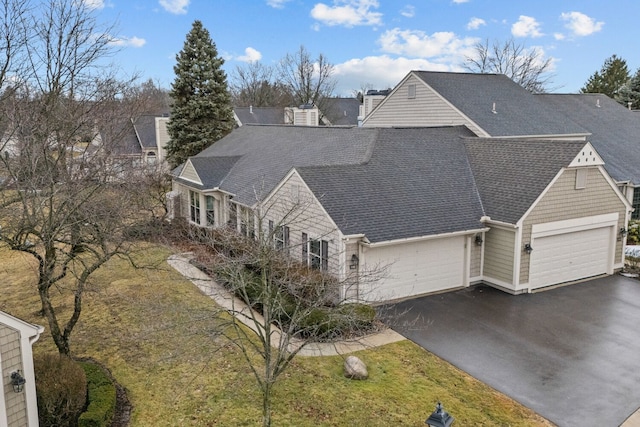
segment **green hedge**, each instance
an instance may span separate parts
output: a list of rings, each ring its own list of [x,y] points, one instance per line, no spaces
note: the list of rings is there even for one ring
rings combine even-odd
[[[96,364],[89,362],[81,362],[81,365],[84,370],[87,379],[88,397],[89,403],[86,411],[82,413],[78,421],[78,427],[106,427],[110,426],[115,412],[116,402],[116,390],[115,386],[101,367]]]

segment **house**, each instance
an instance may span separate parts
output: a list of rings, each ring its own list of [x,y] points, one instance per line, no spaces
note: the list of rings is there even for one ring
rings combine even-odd
[[[155,165],[164,164],[166,157],[166,151],[165,147],[169,140],[167,129],[168,116],[144,115],[132,120],[133,127],[140,150],[140,154],[142,162],[148,165]]]
[[[544,139],[532,137],[534,128],[523,125],[520,137],[483,138],[467,126],[423,127],[346,127],[242,126],[189,160],[174,172],[173,190],[179,200],[172,213],[204,228],[229,226],[250,237],[278,226],[277,245],[312,267],[327,270],[341,278],[365,275],[382,268],[386,275],[374,285],[364,280],[357,287],[341,290],[343,299],[380,302],[485,283],[516,294],[613,272],[623,267],[624,233],[631,208],[603,166],[604,162],[577,125],[558,122],[558,133]]]
[[[541,99],[544,103],[553,107],[590,132],[588,139],[598,151],[604,160],[606,170],[616,182],[634,208],[632,219],[640,219],[640,119],[635,111],[631,111],[607,96],[602,94],[538,94],[534,97]]]
[[[0,311],[0,366],[3,374],[0,379],[3,389],[3,397],[0,401],[0,425],[16,427],[25,426],[38,426],[38,413],[34,370],[32,354],[32,346],[38,339],[44,328],[40,326],[27,323],[4,312]]]
[[[310,105],[302,105],[298,107],[288,107],[284,108],[278,107],[234,107],[233,111],[237,126],[239,127],[245,124],[278,125],[284,124],[304,126],[316,126],[320,125],[331,126],[354,126],[358,124],[361,102],[355,98],[344,98],[336,97],[334,98],[327,98],[324,103],[324,111],[320,112],[318,107]]]
[[[590,132],[571,120],[559,111],[532,94],[504,75],[500,74],[456,73],[447,72],[411,71],[390,93],[377,103],[376,107],[363,119],[362,125],[367,127],[416,126],[439,126],[466,125],[477,137],[505,137],[559,139],[586,139]]]
[[[602,94],[532,94],[505,76],[498,74],[486,74],[412,71],[386,96],[376,98],[377,104],[363,120],[363,126],[438,126],[460,124],[467,125],[478,137],[511,137],[588,140],[603,157],[605,167],[634,208],[633,219],[640,219],[640,190],[635,191],[640,185],[640,125],[636,114]]]
[[[250,106],[248,107],[234,107],[233,110],[235,120],[238,127],[242,126],[245,124],[284,124],[285,116],[283,107],[254,107]]]

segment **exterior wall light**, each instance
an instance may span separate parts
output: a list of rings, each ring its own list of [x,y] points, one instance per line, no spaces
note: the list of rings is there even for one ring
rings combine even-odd
[[[352,254],[350,261],[349,268],[352,270],[356,270],[358,267],[359,263],[359,259],[357,255],[356,254]]]
[[[619,230],[619,233],[621,237],[624,237],[627,233],[627,229],[623,227],[622,226]]]
[[[475,244],[478,246],[482,246],[483,240],[482,236],[480,234],[476,234],[475,237]]]
[[[530,243],[525,243],[524,247],[524,251],[528,254],[532,254],[530,253],[534,250],[533,249]]]
[[[12,372],[10,375],[11,380],[10,383],[12,386],[15,393],[19,393],[23,391],[26,381],[19,370]]]
[[[454,418],[444,410],[440,402],[438,402],[435,410],[428,418],[425,422],[429,427],[449,427],[454,422]]]

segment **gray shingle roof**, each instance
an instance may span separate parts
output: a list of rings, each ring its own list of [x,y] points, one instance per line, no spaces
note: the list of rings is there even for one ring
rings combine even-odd
[[[585,141],[555,141],[470,138],[465,143],[470,162],[485,212],[491,219],[515,224],[519,220],[561,169],[569,165],[586,143]]]
[[[229,171],[224,178],[206,182],[206,188],[218,187],[233,194],[236,201],[250,206],[256,203],[256,194],[260,197],[266,196],[293,167],[314,166],[348,165],[362,163],[368,159],[376,137],[376,130],[359,128],[295,126],[290,125],[272,126],[246,125],[235,130],[196,156],[198,158],[240,157]],[[206,161],[195,160],[194,166],[202,178],[206,173]]]
[[[472,132],[463,126],[435,128],[364,128],[248,125],[240,127],[190,160],[205,185],[187,184],[200,189],[219,188],[234,195],[234,200],[250,206],[273,190],[292,168],[296,169],[342,232],[348,234],[365,234],[370,241],[376,242],[478,229],[482,215],[489,215],[493,219],[513,223],[518,221],[562,167],[567,166],[584,145],[584,141],[544,141],[474,138]]]
[[[327,100],[323,113],[333,126],[357,125],[358,123],[359,108],[361,104],[356,98],[331,98]]]
[[[371,158],[366,164],[353,166],[311,167],[298,168],[300,174],[344,234],[364,233],[371,242],[377,242],[481,228],[482,209],[467,160],[461,136],[473,136],[471,132],[463,127],[435,128],[380,129]]]
[[[447,72],[413,71],[416,75],[492,136],[531,136],[588,133],[585,129],[558,112],[554,107],[547,104],[502,74],[453,73]],[[494,102],[496,114],[492,113]]]
[[[144,115],[137,118],[134,122],[134,128],[140,142],[140,145],[144,148],[157,148],[156,134],[155,125],[155,116],[151,115]]]
[[[119,156],[140,155],[142,150],[132,123],[131,119],[127,118],[118,118],[109,123],[109,126],[103,127],[100,131],[103,147],[109,152],[114,155]]]
[[[630,181],[635,185],[640,185],[640,116],[635,112],[631,111],[605,95],[599,94],[543,94],[535,96],[546,104],[551,105],[588,130],[592,135],[587,138],[598,152],[605,162],[605,168],[615,181]]]
[[[252,124],[284,124],[284,109],[280,107],[235,107],[233,110],[240,121],[241,125]]]

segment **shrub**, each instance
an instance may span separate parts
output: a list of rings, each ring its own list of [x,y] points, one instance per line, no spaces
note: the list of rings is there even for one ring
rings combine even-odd
[[[41,427],[57,427],[76,426],[78,418],[85,406],[87,385],[84,371],[80,365],[66,356],[55,354],[45,354],[34,357],[34,365],[38,406],[39,420]]]
[[[86,375],[88,388],[88,397],[89,403],[85,412],[81,414],[78,423],[78,427],[106,427],[110,426],[114,415],[116,404],[116,389],[114,385],[102,368],[94,363],[88,362],[82,362],[81,365]]]

